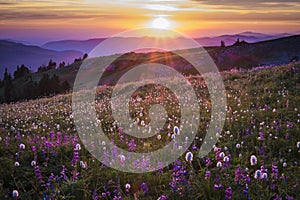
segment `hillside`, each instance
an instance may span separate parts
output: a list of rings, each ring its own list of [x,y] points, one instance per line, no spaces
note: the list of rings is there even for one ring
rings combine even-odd
[[[272,40],[255,43],[250,44],[246,43],[241,43],[238,45],[229,46],[229,47],[215,49],[209,52],[212,57],[217,65],[221,70],[226,70],[230,69],[234,67],[241,68],[249,68],[261,65],[277,65],[282,64],[289,63],[294,56],[300,57],[300,35],[296,35],[283,38]]]
[[[242,42],[228,47],[207,47],[206,49],[213,59],[220,71],[230,70],[234,68],[239,69],[250,69],[254,67],[261,66],[278,65],[290,63],[291,59],[296,56],[300,57],[300,46],[294,44],[300,44],[300,35],[283,38],[250,44]],[[178,71],[184,71],[184,73],[191,74],[195,73],[192,66],[176,54],[176,51],[172,52],[160,52],[138,53],[131,52],[123,55],[116,60],[108,67],[101,80],[102,83],[109,84],[114,83],[119,76],[133,67],[141,64],[150,62],[163,64],[172,67]],[[34,82],[38,83],[46,72],[51,78],[54,74],[58,75],[61,82],[66,81],[72,86],[78,70],[81,65],[81,62],[76,62],[65,67],[44,72],[39,72],[31,74],[30,79],[26,78],[15,80],[13,82],[14,87],[11,92],[16,98],[14,99],[19,99],[25,88]],[[87,76],[92,73],[98,73],[94,67],[85,71]],[[192,49],[187,52],[193,53],[200,53],[198,49]],[[4,93],[2,88],[0,88],[0,96],[3,98]],[[40,50],[36,47],[31,47],[35,50]],[[36,58],[35,62],[39,62]],[[100,60],[96,62],[101,62],[101,58]]]
[[[160,166],[161,163],[152,162],[145,156],[131,163],[132,152],[147,152],[148,148],[159,149],[170,141],[178,141],[178,136],[171,138],[175,121],[171,124],[170,136],[165,132],[160,132],[150,138],[130,140],[130,136],[121,129],[116,130],[115,124],[109,121],[109,117],[100,118],[101,125],[109,139],[114,142],[109,143],[96,139],[89,142],[80,139],[72,110],[72,101],[71,94],[58,95],[53,97],[0,105],[0,152],[1,156],[0,169],[0,180],[4,180],[1,185],[0,194],[1,199],[11,196],[13,190],[18,190],[19,199],[76,199],[112,199],[120,195],[124,199],[139,199],[152,200],[164,195],[164,199],[222,199],[230,194],[231,199],[299,199],[300,155],[300,116],[299,112],[300,90],[300,67],[298,63],[269,68],[255,69],[250,71],[237,73],[221,72],[226,90],[227,104],[226,118],[224,127],[219,134],[220,138],[216,145],[205,158],[198,158],[201,145],[206,141],[204,137],[211,112],[210,105],[208,100],[209,96],[205,87],[198,87],[198,92],[202,92],[201,101],[199,126],[195,138],[190,137],[190,133],[182,131],[180,135],[187,136],[187,140],[192,140],[192,145],[187,147],[184,142],[174,143],[174,150],[167,153],[171,156],[176,155],[175,150],[182,148],[188,150],[174,162],[157,171],[139,174],[121,172],[106,166],[127,166],[131,169],[141,169]],[[105,101],[96,101],[96,107],[83,105],[81,113],[88,116],[90,110],[106,108]],[[93,147],[104,149],[103,158],[99,162],[86,148]],[[133,106],[147,108],[146,100],[153,100],[158,92],[154,92],[150,97],[135,102]],[[98,124],[94,118],[88,118],[85,134],[88,135],[93,123]],[[190,77],[193,86],[204,86],[203,80],[194,77]],[[111,146],[115,144],[129,152],[123,155]],[[100,90],[99,96],[106,95],[110,88]],[[163,120],[155,113],[150,117],[154,120]],[[190,106],[190,99],[185,97],[184,106]],[[185,88],[180,86],[181,94],[185,94]],[[147,117],[149,113],[141,117],[142,121]],[[189,124],[182,120],[182,126]],[[169,83],[176,86],[176,82]],[[130,184],[130,189],[125,185]],[[109,131],[113,128],[115,132]],[[189,157],[185,155],[194,155]]]

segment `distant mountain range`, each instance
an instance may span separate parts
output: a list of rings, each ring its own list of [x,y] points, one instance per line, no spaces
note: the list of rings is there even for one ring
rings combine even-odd
[[[286,33],[271,35],[259,33],[251,32],[245,32],[241,33],[232,35],[223,35],[215,37],[213,37],[207,38],[209,37],[203,38],[199,38],[195,39],[197,42],[203,46],[220,46],[221,41],[224,41],[226,46],[229,46],[233,44],[238,38],[240,41],[244,41],[243,40],[249,43],[253,43],[263,41],[276,39],[286,37],[294,35],[292,34]]]
[[[234,67],[246,67],[264,64],[277,64],[286,63],[294,56],[300,57],[300,43],[299,36],[291,36],[287,33],[272,35],[250,32],[243,32],[243,33],[232,35],[224,35],[216,37],[194,39],[203,46],[216,46],[207,49],[217,64],[222,69],[228,69]],[[81,40],[66,40],[49,42],[41,46],[42,47],[23,44],[12,40],[0,40],[0,79],[2,76],[6,67],[9,69],[9,72],[13,73],[18,65],[24,64],[29,67],[32,71],[36,71],[39,66],[43,65],[47,65],[50,59],[54,60],[58,65],[61,61],[65,61],[66,64],[71,63],[77,58],[82,57],[84,53],[88,53],[93,49],[101,42],[105,41],[105,38],[97,38],[99,39]],[[143,38],[112,38],[112,47],[107,48],[106,55],[111,55],[117,53],[123,53],[124,49],[123,47],[126,46],[130,48],[133,43],[138,42],[145,44],[150,44],[153,42],[153,38],[149,37]],[[168,47],[172,48],[175,41],[178,43],[183,43],[188,39],[184,38],[168,38],[166,41]],[[238,39],[241,41],[245,41],[252,44],[239,45],[230,46]],[[226,48],[219,48],[221,41],[225,41]]]
[[[271,35],[252,32],[244,32],[239,34],[229,35],[223,35],[215,37],[210,37],[194,38],[201,46],[220,46],[222,40],[227,46],[231,45],[238,39],[246,41],[252,43],[262,41],[275,39],[290,36],[293,34],[286,33]],[[45,44],[41,46],[42,48],[59,51],[70,50],[76,50],[81,52],[88,53],[96,47],[96,46],[107,38],[96,38],[98,39],[80,40],[70,40],[52,41]],[[148,43],[144,40],[151,40],[152,43],[153,38],[149,37],[142,38],[111,38],[112,43],[121,44],[125,44],[129,46],[133,42],[139,42]],[[173,40],[179,40],[176,38],[168,38],[171,47],[173,43]],[[182,40],[184,38],[179,38]]]
[[[83,53],[79,51],[73,50],[62,51],[58,51],[46,49],[36,46],[25,45],[20,43],[12,42],[13,41],[0,40],[0,76],[2,80],[4,71],[7,67],[11,73],[16,69],[17,65],[23,64],[31,68],[31,70],[36,71],[39,66],[43,65],[47,65],[51,59],[59,64],[59,62],[64,61],[67,63],[72,63],[76,57],[77,58],[82,57]]]
[[[59,51],[72,50],[77,50],[83,52],[88,53],[93,49],[100,43],[106,39],[107,38],[97,38],[99,39],[80,40],[67,40],[55,41],[49,42],[41,46],[42,48]]]

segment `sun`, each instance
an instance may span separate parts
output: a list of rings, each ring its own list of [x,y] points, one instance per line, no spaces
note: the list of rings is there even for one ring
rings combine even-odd
[[[159,18],[155,18],[152,22],[151,25],[153,28],[160,29],[168,29],[170,27],[170,23],[167,19],[162,17],[157,17]]]

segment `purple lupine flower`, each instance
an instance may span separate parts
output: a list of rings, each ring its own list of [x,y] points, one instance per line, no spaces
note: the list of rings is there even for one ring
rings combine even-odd
[[[65,135],[64,138],[64,142],[65,144],[69,143],[69,141],[70,137],[67,135]]]
[[[74,148],[74,152],[72,160],[72,165],[75,166],[78,161],[79,157],[78,151],[75,149]]]
[[[75,145],[74,151],[80,151],[81,149],[81,145],[79,143]]]
[[[214,189],[222,189],[222,184],[214,184]]]
[[[98,200],[99,198],[98,194],[96,189],[93,190],[92,199],[94,200]]]
[[[149,158],[144,158],[143,156],[141,163],[140,162],[140,167],[146,169],[147,167],[148,169],[150,165],[150,161]]]
[[[136,149],[137,144],[136,146],[135,141],[134,139],[133,139],[132,138],[128,144],[128,147],[129,151],[134,152]]]
[[[67,169],[63,164],[62,169],[62,171],[60,173],[65,181],[67,178],[66,173]]]
[[[293,200],[295,199],[291,196],[287,195],[285,197],[286,200]]]
[[[289,133],[287,132],[285,135],[285,139],[288,140],[290,137]]]
[[[36,152],[36,146],[32,146],[31,148],[33,152]]]
[[[197,147],[195,143],[194,143],[192,147],[192,150],[195,151],[197,150]]]
[[[147,183],[143,182],[141,185],[141,190],[146,193],[150,190],[149,189]]]
[[[217,148],[215,149],[216,155],[217,162],[218,161],[224,160],[223,159],[224,156],[222,155],[226,155],[222,152],[220,151],[223,149],[219,148]]]
[[[10,139],[9,135],[7,135],[5,139],[5,147],[8,148]]]
[[[245,134],[246,136],[250,135],[250,130],[248,129],[245,130]]]
[[[244,176],[244,180],[247,182],[250,182],[251,180],[250,176],[247,174],[248,175]]]
[[[293,123],[289,122],[287,122],[287,126],[290,130],[291,129],[294,127]]]
[[[269,106],[266,104],[265,103],[264,108],[266,111],[269,109]]]
[[[120,194],[119,190],[115,189],[114,191],[114,195],[113,200],[122,200],[121,194]]]
[[[47,139],[44,144],[46,148],[52,148],[53,147],[53,143],[51,141],[47,141]]]
[[[17,132],[16,136],[15,136],[19,141],[21,139],[21,135],[20,132]]]
[[[76,172],[76,170],[73,170],[72,173],[72,181],[73,181],[77,180],[80,173],[81,172]]]
[[[243,194],[247,195],[249,191],[249,187],[247,183],[246,184],[244,191],[243,189]]]
[[[39,167],[37,164],[36,166],[34,166],[35,173],[37,178],[42,185],[44,184],[43,178]]]
[[[276,165],[272,165],[272,172],[271,176],[274,180],[278,180],[278,167]]]
[[[226,188],[225,193],[225,200],[229,200],[232,199],[232,189],[233,188],[230,187]]]
[[[276,185],[273,183],[271,183],[270,186],[271,189],[274,190],[276,189]]]
[[[57,145],[55,146],[59,146],[61,144],[62,140],[62,133],[61,132],[57,132],[57,136],[55,144]]]
[[[168,196],[167,195],[163,195],[161,196],[156,200],[168,200]]]
[[[239,183],[240,182],[242,178],[242,174],[241,169],[239,164],[238,167],[235,171],[235,179],[236,183]]]
[[[55,132],[54,131],[50,131],[49,135],[51,140],[52,139],[53,139],[55,135]]]
[[[178,195],[182,195],[183,189],[183,188],[187,183],[188,185],[188,180],[186,176],[188,174],[186,170],[186,166],[181,162],[177,160],[174,164],[173,162],[172,178],[171,182],[169,184],[171,188],[172,188],[174,193],[177,192],[180,194]]]
[[[52,173],[51,173],[48,179],[48,181],[45,185],[46,189],[49,189],[51,187],[52,183],[52,181],[56,179],[55,175]]]
[[[208,158],[205,160],[206,165],[205,163],[206,167],[209,167],[211,165],[211,161],[210,158],[206,157]]]
[[[205,178],[206,180],[210,178],[211,174],[211,172],[210,171],[206,171],[205,174]]]
[[[265,140],[264,133],[265,132],[260,131],[259,134],[259,140]]]
[[[264,165],[261,165],[261,173],[267,173],[268,171],[269,170],[265,168]]]
[[[130,195],[130,190],[131,186],[128,182],[125,186],[125,193],[128,198]]]
[[[279,195],[275,194],[277,195],[272,199],[277,200],[282,200]]]
[[[230,165],[230,155],[226,156],[223,158],[224,166],[225,167],[229,167]]]

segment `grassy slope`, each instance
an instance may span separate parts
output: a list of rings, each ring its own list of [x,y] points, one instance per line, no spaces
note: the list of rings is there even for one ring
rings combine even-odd
[[[231,166],[223,172],[216,168],[215,155],[212,151],[209,155],[213,164],[209,168],[212,174],[211,182],[203,179],[205,171],[204,166],[204,160],[193,158],[202,163],[202,168],[197,170],[195,174],[189,178],[193,185],[189,192],[183,191],[183,197],[169,189],[169,182],[171,178],[171,171],[167,169],[160,175],[154,173],[139,175],[122,173],[102,167],[100,162],[94,161],[89,153],[84,150],[80,155],[81,160],[87,161],[89,168],[85,170],[78,168],[81,173],[79,180],[74,183],[66,182],[58,187],[67,198],[72,199],[72,195],[76,195],[82,199],[91,199],[91,193],[95,187],[98,193],[104,192],[104,184],[110,180],[109,190],[113,190],[116,186],[116,175],[120,178],[122,189],[128,180],[133,186],[131,191],[139,195],[141,199],[154,199],[163,194],[168,194],[171,199],[224,199],[224,188],[231,186],[234,191],[233,195],[234,199],[244,199],[248,196],[241,195],[245,184],[235,185],[234,172],[238,165],[249,168],[249,172],[252,179],[255,171],[263,162],[269,170],[269,182],[253,180],[249,185],[250,190],[249,195],[252,199],[268,199],[276,193],[282,196],[291,195],[295,198],[299,198],[299,188],[293,186],[300,181],[299,166],[300,155],[295,145],[300,139],[299,132],[300,73],[300,64],[282,66],[239,73],[222,72],[227,92],[229,111],[228,109],[226,122],[217,146],[229,148],[225,153],[231,155]],[[0,106],[2,123],[1,137],[5,138],[8,132],[14,134],[16,129],[25,135],[29,133],[37,136],[48,135],[51,129],[57,131],[57,124],[60,124],[60,131],[67,134],[74,135],[71,113],[71,98],[69,94],[25,102]],[[21,141],[11,139],[9,149],[4,148],[4,140],[0,143],[1,155],[1,163],[0,180],[6,180],[0,191],[3,195],[7,193],[6,189],[12,190],[17,185],[22,197],[36,199],[36,195],[42,195],[43,188],[31,187],[37,183],[33,170],[30,166],[32,155],[30,150],[25,151],[20,159],[22,164],[20,168],[14,169],[13,164],[15,160],[12,155],[17,151],[17,147],[20,142],[25,143],[28,147],[32,145],[25,136]],[[41,165],[43,177],[50,176],[50,172],[58,173],[62,164],[72,170],[71,163],[73,148],[70,144],[70,146],[54,148],[59,157],[51,157],[47,167]],[[284,183],[281,178],[276,184],[277,190],[272,190],[267,187],[271,184],[271,163],[276,163],[279,168],[279,177],[282,173],[289,179]],[[138,191],[139,184],[144,181],[148,183],[150,191],[146,196]],[[214,190],[213,186],[216,175],[220,175],[220,182],[223,186],[223,190]],[[258,166],[250,166],[249,159],[252,154],[258,155]],[[262,141],[257,140],[259,131],[263,131],[266,139]],[[281,127],[276,140],[275,135],[276,120]],[[32,123],[39,124],[47,123],[46,127],[40,126],[35,130]],[[260,149],[263,145],[265,149],[265,155],[260,155]],[[244,136],[247,128],[253,133],[248,136]],[[237,143],[242,144],[241,150],[234,147]],[[283,162],[287,162],[287,168],[282,167]],[[44,162],[43,158],[39,158],[40,165]],[[202,84],[200,79],[193,84]],[[191,166],[187,165],[187,169],[191,171]],[[199,147],[201,142],[195,141]],[[288,129],[289,124],[294,126]],[[286,139],[286,133],[290,135]],[[288,107],[285,105],[289,101]],[[202,122],[201,126],[206,126]]]

